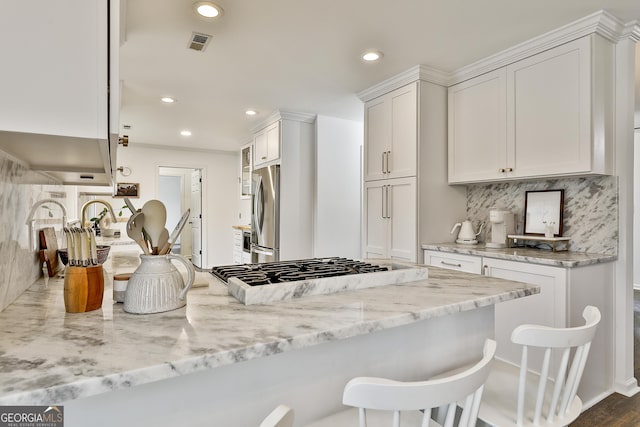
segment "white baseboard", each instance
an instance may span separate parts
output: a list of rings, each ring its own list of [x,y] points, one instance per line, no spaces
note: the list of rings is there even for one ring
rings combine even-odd
[[[621,394],[627,397],[631,397],[637,393],[640,392],[640,388],[636,379],[634,378],[630,378],[624,383],[618,383],[614,384],[614,388],[616,392]]]
[[[609,396],[615,392],[612,388],[611,390],[604,392],[588,401],[583,402],[582,412],[583,412],[595,405]]]

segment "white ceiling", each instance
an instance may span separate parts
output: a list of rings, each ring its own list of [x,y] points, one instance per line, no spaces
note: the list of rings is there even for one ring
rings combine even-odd
[[[495,0],[476,1],[462,0],[322,0],[217,0],[225,11],[221,19],[208,21],[195,15],[191,6],[196,0],[124,0],[126,39],[121,47],[120,62],[122,87],[121,125],[130,125],[132,129],[120,133],[130,135],[131,144],[148,144],[236,151],[251,136],[251,129],[276,109],[320,114],[362,121],[362,104],[354,94],[419,63],[445,71],[451,71],[602,9],[606,9],[624,22],[640,19],[640,0],[539,0],[531,1]],[[205,52],[197,52],[186,48],[193,30],[214,36]],[[365,64],[358,57],[368,47],[384,51],[384,59],[376,64]],[[179,101],[169,106],[160,102],[162,96],[173,96]],[[246,108],[256,109],[260,114],[252,118],[244,115]],[[178,133],[184,129],[192,130],[192,137],[183,137]]]

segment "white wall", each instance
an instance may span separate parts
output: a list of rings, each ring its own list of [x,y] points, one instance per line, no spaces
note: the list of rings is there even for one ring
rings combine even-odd
[[[361,252],[361,149],[363,142],[363,123],[319,115],[316,119],[316,176],[315,183],[316,193],[314,227],[314,257],[337,256],[352,258],[361,258]]]
[[[116,176],[117,181],[140,183],[140,198],[131,200],[135,206],[141,206],[147,201],[158,197],[159,179],[158,168],[164,166],[203,169],[203,250],[206,254],[206,259],[203,259],[203,268],[209,268],[214,265],[231,264],[233,243],[232,226],[237,224],[238,198],[237,182],[239,158],[237,152],[223,152],[168,149],[133,144],[126,148],[118,147],[118,166],[125,166],[131,169],[131,174],[125,178],[118,172]]]

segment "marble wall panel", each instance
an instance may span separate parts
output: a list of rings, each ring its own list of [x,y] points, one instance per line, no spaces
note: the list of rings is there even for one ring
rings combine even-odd
[[[26,222],[30,210],[35,201],[58,196],[64,192],[64,187],[38,173],[32,171],[19,162],[0,151],[0,311],[2,311],[39,278],[42,272],[37,250],[37,242],[30,238],[29,227]],[[61,218],[61,212],[52,205],[51,209],[43,208],[37,212],[35,225],[48,222],[51,214]]]
[[[516,214],[516,234],[521,234],[523,230],[523,219],[526,191],[564,189],[564,207],[563,236],[571,237],[571,250],[575,251],[616,255],[618,240],[618,182],[616,176],[593,176],[595,177],[569,178],[546,180],[467,185],[467,215],[477,228],[481,221],[487,222],[488,229],[482,236],[483,242],[486,236],[490,236],[489,211],[490,207],[496,207],[509,209]]]

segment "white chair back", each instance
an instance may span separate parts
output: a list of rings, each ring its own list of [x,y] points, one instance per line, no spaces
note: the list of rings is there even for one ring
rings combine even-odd
[[[496,344],[494,340],[486,340],[484,347],[482,360],[469,369],[454,375],[427,381],[403,382],[380,378],[359,377],[353,379],[346,385],[343,396],[343,404],[359,408],[360,427],[366,427],[366,409],[393,411],[393,427],[400,427],[400,411],[424,410],[422,421],[422,427],[429,426],[433,408],[446,407],[445,427],[452,427],[454,423],[457,401],[464,400],[466,404],[458,424],[461,427],[470,427],[475,426],[484,384],[490,372],[490,366],[495,354]]]
[[[539,425],[541,418],[545,417],[546,423],[554,424],[556,417],[562,426],[568,412],[575,402],[577,390],[582,376],[592,341],[601,318],[600,312],[596,307],[588,306],[583,310],[583,316],[586,322],[584,326],[572,328],[555,328],[533,325],[521,325],[512,332],[512,342],[523,345],[520,372],[517,408],[517,420],[516,425],[524,425],[525,421],[525,414],[531,414],[530,410],[525,409],[532,404],[526,401],[526,382],[527,372],[532,368],[528,363],[528,347],[538,347],[544,349],[544,357],[539,371],[540,377],[531,420],[525,422]],[[562,356],[555,373],[550,372],[552,349],[561,349]],[[553,387],[551,401],[544,404],[547,386]],[[575,349],[573,357],[569,364],[571,349]],[[550,376],[555,380],[547,381]]]
[[[292,427],[294,419],[294,414],[293,410],[289,407],[285,405],[279,405],[262,421],[259,427]]]

